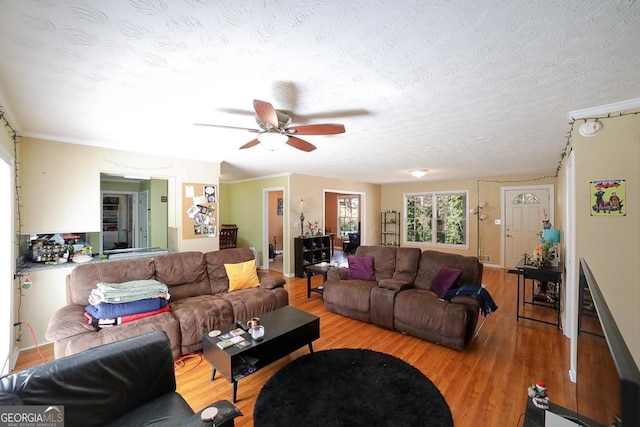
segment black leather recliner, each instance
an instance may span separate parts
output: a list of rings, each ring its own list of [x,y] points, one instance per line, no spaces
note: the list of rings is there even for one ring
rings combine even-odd
[[[177,393],[173,357],[168,337],[164,331],[158,331],[107,344],[10,374],[0,378],[0,405],[33,405],[64,406],[64,425],[73,426],[219,426],[233,426],[235,417],[243,414],[233,405],[224,399],[211,405],[217,409],[217,414],[212,420],[202,421],[200,413],[195,414],[181,395]]]

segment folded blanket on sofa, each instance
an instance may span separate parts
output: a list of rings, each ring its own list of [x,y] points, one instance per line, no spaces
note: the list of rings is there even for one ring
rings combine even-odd
[[[170,306],[167,305],[161,309],[147,312],[113,318],[101,319],[96,318],[92,316],[86,312],[84,314],[88,324],[91,324],[94,328],[99,329],[119,325],[143,318],[170,311]]]
[[[101,303],[94,305],[89,305],[85,307],[85,311],[95,318],[100,319],[106,319],[119,317],[157,310],[166,306],[170,303],[166,299],[162,298],[151,298],[122,303]]]
[[[457,288],[449,289],[445,296],[445,300],[450,300],[456,296],[470,296],[475,298],[480,304],[480,308],[481,312],[485,317],[489,314],[496,311],[498,308],[488,291],[486,289],[484,285],[480,286],[471,284],[466,284]]]
[[[144,280],[137,280],[119,283],[98,283],[96,288],[92,290],[88,300],[89,304],[95,305],[103,302],[112,303],[118,303],[134,301],[149,298],[155,295],[168,292],[168,286],[156,280],[150,279]]]

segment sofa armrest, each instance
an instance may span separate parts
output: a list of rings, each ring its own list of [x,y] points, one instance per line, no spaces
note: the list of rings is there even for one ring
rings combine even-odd
[[[55,312],[49,321],[45,336],[50,342],[58,341],[73,336],[89,332],[95,332],[94,326],[90,325],[84,315],[85,310],[84,307],[76,304],[71,304],[60,308]]]
[[[227,400],[220,400],[210,405],[206,408],[181,422],[178,427],[195,427],[208,426],[221,427],[234,426],[234,418],[244,415],[237,407]],[[217,408],[217,414],[211,419],[206,418],[206,411],[211,408]],[[203,418],[203,412],[205,416]]]
[[[258,276],[260,283],[260,287],[267,289],[273,289],[284,286],[286,282],[284,278],[277,276],[271,274],[266,272],[258,271]]]
[[[451,297],[450,302],[453,303],[462,304],[478,310],[480,309],[480,305],[479,301],[475,298],[471,296],[456,296],[452,298]]]
[[[172,352],[169,340],[164,331],[158,331],[91,348],[86,351],[35,366],[0,378],[0,391],[16,394],[25,405],[65,405],[65,420],[68,425],[81,425],[85,426],[104,425],[110,420],[118,417],[162,395],[175,391],[176,386]]]
[[[327,274],[327,280],[347,280],[349,271],[348,268],[342,267],[337,267],[339,268],[334,268],[328,269]]]
[[[396,291],[399,291],[411,288],[413,287],[412,283],[403,280],[395,279],[383,279],[378,282],[378,287],[385,289]]]

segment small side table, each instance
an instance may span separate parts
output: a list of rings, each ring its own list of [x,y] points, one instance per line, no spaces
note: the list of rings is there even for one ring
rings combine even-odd
[[[307,279],[307,298],[310,298],[312,292],[316,292],[322,295],[324,289],[323,285],[316,287],[311,288],[311,279],[313,275],[322,275],[323,279],[322,283],[326,282],[328,271],[334,267],[329,265],[323,267],[316,265],[310,265],[305,267]]]
[[[562,276],[564,269],[562,263],[558,263],[558,266],[552,266],[539,268],[532,266],[525,265],[522,260],[516,267],[518,277],[517,288],[517,321],[520,319],[526,319],[548,324],[556,325],[559,330],[560,326],[560,307]],[[521,302],[523,307],[526,304],[534,306],[538,305],[542,307],[550,307],[556,310],[557,316],[556,322],[550,322],[546,320],[529,317],[520,314]],[[536,301],[535,288],[535,280],[542,282],[550,282],[555,284],[554,301]],[[527,279],[531,279],[531,298],[527,301],[526,282]]]

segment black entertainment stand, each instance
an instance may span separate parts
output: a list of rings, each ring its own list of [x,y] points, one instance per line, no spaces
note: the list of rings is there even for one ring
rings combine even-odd
[[[527,405],[523,427],[545,427],[545,418],[547,410],[540,409],[533,404],[531,398],[527,398]],[[578,426],[600,427],[601,424],[580,416],[581,421],[577,421],[578,414],[565,408],[550,402],[548,411],[564,417],[570,420]],[[589,424],[582,423],[582,420],[587,421]]]

